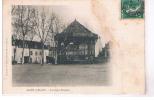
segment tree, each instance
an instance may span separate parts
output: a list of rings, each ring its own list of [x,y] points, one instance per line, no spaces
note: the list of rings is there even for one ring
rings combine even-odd
[[[66,27],[66,25],[59,16],[56,15],[56,16],[53,22],[52,26],[53,28],[52,29],[52,33],[50,33],[48,37],[50,38],[46,40],[50,40],[47,42],[49,42],[51,46],[56,47],[57,47],[58,44],[57,43],[54,38],[56,34],[57,34],[63,31]],[[54,52],[55,58],[55,64],[57,64],[57,51]]]
[[[30,53],[32,46],[32,42],[36,34],[34,29],[32,29],[27,35],[27,40],[29,40],[28,43],[28,47],[29,55],[28,59],[29,57],[29,63],[31,63],[31,58],[30,60],[31,56],[31,53]]]
[[[44,46],[48,39],[50,39],[49,36],[50,33],[53,33],[53,24],[56,17],[56,16],[53,12],[52,14],[48,16],[46,12],[45,14],[44,8],[43,10],[39,12],[38,10],[37,12],[37,16],[35,20],[36,23],[35,30],[40,39],[41,44],[42,48],[42,54],[41,52],[42,56],[42,61],[41,63],[43,66],[44,62]]]
[[[17,7],[13,5],[11,11],[12,16],[13,14],[12,19],[12,23],[11,21],[12,27],[12,45],[14,45],[13,52],[13,62],[17,61],[16,60],[16,56],[17,44],[17,40],[20,40],[21,39],[21,35],[19,31],[16,27],[14,23],[15,23],[16,20],[15,20],[14,16],[16,12],[17,8]]]
[[[65,27],[65,26],[62,22],[62,21],[58,15],[56,13],[52,12],[49,14],[45,12],[44,7],[41,12],[41,10],[38,10],[37,13],[37,17],[35,21],[36,23],[35,30],[40,39],[42,46],[42,61],[41,63],[43,66],[44,62],[44,45],[48,43],[51,47],[51,45],[55,47],[57,45],[55,41],[54,40],[54,36],[58,33],[62,31]]]
[[[25,38],[28,33],[32,30],[34,26],[34,21],[33,23],[34,19],[33,21],[34,15],[34,9],[30,6],[16,5],[18,6],[12,6],[12,12],[11,10],[12,17],[12,21],[13,31],[14,29],[16,33],[13,34],[18,34],[19,37],[22,41],[22,49],[23,47],[22,52],[22,62],[21,62],[23,65],[24,61],[24,56],[25,42]]]
[[[32,22],[31,26],[31,30],[28,32],[26,36],[27,40],[29,40],[28,43],[28,47],[29,51],[28,49],[29,53],[29,58],[28,56],[29,60],[29,63],[31,63],[31,58],[30,60],[31,56],[31,53],[30,53],[32,46],[32,42],[34,38],[36,35],[35,27],[36,23],[35,24],[36,14],[36,10],[34,7],[32,10],[33,18],[31,18],[31,22]]]

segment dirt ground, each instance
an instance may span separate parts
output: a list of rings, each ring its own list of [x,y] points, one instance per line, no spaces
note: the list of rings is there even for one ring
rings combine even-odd
[[[106,64],[92,64],[68,65],[55,65],[49,64],[42,66],[38,64],[26,64],[22,65],[13,65],[12,68],[12,74],[13,86],[86,86],[91,85],[89,86],[95,85],[93,86],[102,85],[107,85],[109,80],[108,78],[109,70],[108,72],[109,66]]]

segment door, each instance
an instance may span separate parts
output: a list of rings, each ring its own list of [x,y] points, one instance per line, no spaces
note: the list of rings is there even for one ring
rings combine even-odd
[[[28,56],[24,56],[24,63],[28,63],[29,61],[29,57]]]

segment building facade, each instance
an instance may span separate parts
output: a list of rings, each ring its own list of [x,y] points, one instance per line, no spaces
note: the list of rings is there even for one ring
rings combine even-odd
[[[44,55],[42,55],[42,48],[41,42],[31,41],[25,40],[24,43],[24,54],[23,61],[22,59],[23,45],[23,41],[21,40],[13,40],[12,43],[12,62],[15,63],[22,63],[22,61],[26,64],[26,63],[30,63],[41,64],[42,62],[42,56],[44,57],[44,63],[53,64],[72,64],[76,63],[80,64],[87,63],[98,63],[104,61],[109,58],[109,44],[105,44],[105,47],[102,47],[101,41],[99,36],[89,30],[77,21],[75,20],[65,29],[60,33],[56,34],[52,43],[52,45],[44,45]]]
[[[75,20],[65,29],[64,30],[64,31],[60,33],[55,36],[55,41],[57,44],[57,63],[61,64],[74,63],[93,63],[93,61],[95,57],[95,45],[97,41],[98,37],[98,35],[93,33],[77,21]]]
[[[37,63],[42,63],[42,50],[41,46],[42,47],[40,42],[33,41],[29,41],[25,40],[24,43],[24,48],[25,46],[24,51],[24,56],[23,63],[34,63],[39,64]],[[22,59],[23,45],[23,41],[21,40],[15,40],[13,41],[12,42],[12,61],[15,63],[22,63]],[[49,49],[47,45],[44,45],[44,56],[43,54],[44,58],[44,63],[48,63],[49,57]]]

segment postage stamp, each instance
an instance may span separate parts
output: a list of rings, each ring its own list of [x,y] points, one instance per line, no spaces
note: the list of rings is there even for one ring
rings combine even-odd
[[[144,0],[121,0],[121,16],[123,19],[128,18],[144,18]]]

